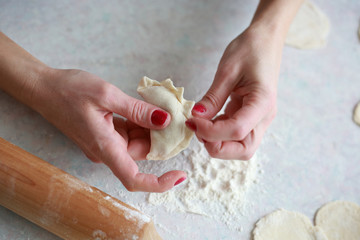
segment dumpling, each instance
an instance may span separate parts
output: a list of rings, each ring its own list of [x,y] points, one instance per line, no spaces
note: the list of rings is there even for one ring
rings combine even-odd
[[[187,148],[194,134],[191,130],[186,127],[185,122],[187,119],[191,117],[191,111],[195,103],[194,101],[185,100],[183,97],[184,88],[182,87],[176,88],[170,78],[160,82],[151,79],[147,77],[143,77],[138,86],[137,91],[144,99],[147,102],[157,106],[165,110],[171,114],[171,122],[166,128],[159,130],[150,130],[151,144],[151,148],[146,157],[149,160],[166,160],[176,155],[183,150]]]

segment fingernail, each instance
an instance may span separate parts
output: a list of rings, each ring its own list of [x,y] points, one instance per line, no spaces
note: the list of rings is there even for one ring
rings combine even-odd
[[[160,126],[164,124],[167,118],[168,114],[165,112],[160,110],[156,110],[152,113],[151,118],[151,122],[155,125]]]
[[[206,144],[208,142],[204,139],[202,139],[203,143]]]
[[[196,125],[190,120],[187,120],[185,123],[187,127],[191,129],[191,130],[195,132],[197,129]]]
[[[195,107],[194,105],[193,110],[197,112],[202,113],[206,112],[206,108],[201,104],[195,104]]]
[[[187,178],[183,177],[179,179],[175,182],[174,186],[178,185],[179,184],[185,180]]]

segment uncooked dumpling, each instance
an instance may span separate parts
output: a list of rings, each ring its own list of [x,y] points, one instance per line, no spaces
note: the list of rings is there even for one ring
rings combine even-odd
[[[274,212],[264,217],[257,222],[255,228],[253,232],[253,239],[256,240],[328,240],[320,228],[314,226],[308,218],[302,214],[281,209]]]
[[[329,21],[326,15],[317,7],[312,3],[308,1],[305,1],[299,10],[289,29],[285,42],[287,45],[301,49],[316,49],[325,46],[330,27]]]
[[[143,77],[138,86],[137,91],[145,100],[147,102],[157,106],[165,110],[171,114],[171,122],[165,129],[157,130],[150,130],[151,144],[151,148],[146,157],[149,160],[166,160],[176,155],[183,150],[187,148],[194,134],[193,132],[186,127],[185,122],[187,119],[191,117],[191,111],[195,103],[194,101],[185,100],[183,97],[184,88],[180,87],[176,88],[170,78],[161,82],[145,77]]]
[[[343,201],[336,201],[327,204],[318,210],[315,221],[316,225],[320,227],[324,232],[327,236],[329,240],[360,240],[360,206],[355,203]]]
[[[354,122],[358,124],[360,127],[360,101],[356,106],[354,110],[353,117]]]

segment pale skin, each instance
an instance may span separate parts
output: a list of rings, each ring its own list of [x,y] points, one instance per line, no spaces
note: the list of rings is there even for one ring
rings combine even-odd
[[[287,32],[291,22],[303,1],[299,0],[265,0],[260,2],[259,6],[249,27],[228,45],[220,61],[213,83],[207,93],[192,111],[194,118],[188,121],[187,125],[194,130],[199,140],[203,142],[207,150],[211,156],[223,159],[239,159],[246,160],[250,159],[257,149],[266,130],[276,114],[276,103],[277,85],[281,60],[282,50]],[[216,116],[219,111],[230,96],[230,100],[225,109],[225,114]]]
[[[129,191],[162,192],[167,191],[187,177],[185,172],[176,170],[168,172],[159,177],[151,174],[140,173],[135,160],[144,160],[150,148],[149,129],[163,129],[171,122],[171,116],[157,107],[129,96],[116,87],[97,76],[81,70],[67,70],[51,68],[31,55],[2,33],[0,33],[0,88],[7,93],[35,110],[77,144],[90,160],[107,165]],[[260,144],[262,136],[276,114],[276,93],[283,43],[290,24],[303,0],[262,0],[249,27],[229,44],[221,59],[212,85],[206,94],[193,110],[193,118],[188,120],[187,125],[194,130],[197,137],[205,146],[211,156],[224,159],[249,159]],[[223,115],[215,117],[229,96],[231,98]],[[116,113],[127,119],[114,117],[112,113]]]

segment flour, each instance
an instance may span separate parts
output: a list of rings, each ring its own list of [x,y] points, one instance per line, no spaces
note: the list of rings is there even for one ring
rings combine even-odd
[[[92,234],[93,240],[103,240],[107,239],[107,234],[101,230],[94,230]]]
[[[254,183],[256,175],[256,156],[249,161],[229,160],[222,160],[209,157],[206,151],[202,145],[196,141],[193,141],[193,145],[190,149],[187,159],[190,164],[187,181],[178,187],[165,193],[153,193],[149,194],[148,200],[151,204],[164,206],[169,212],[178,211],[198,214],[219,220],[234,229],[240,227],[234,225],[241,217],[243,208],[246,202],[246,193],[250,186]]]
[[[106,208],[100,205],[98,205],[98,209],[100,213],[104,216],[109,217],[111,213],[110,210],[109,210]]]
[[[122,210],[126,219],[137,223],[139,229],[143,227],[143,225],[150,222],[151,220],[148,216],[136,210],[133,210],[124,206],[111,197],[109,196],[107,196],[103,198],[108,201],[115,207]]]

